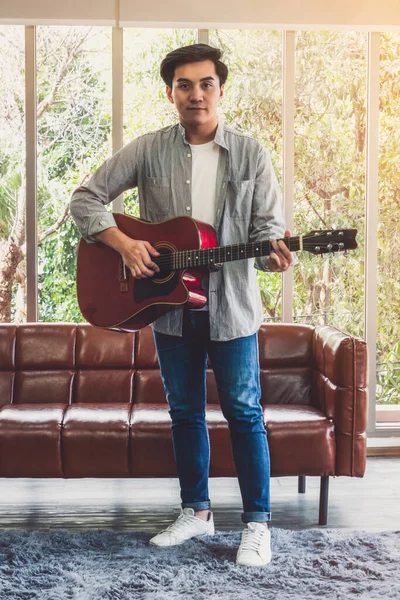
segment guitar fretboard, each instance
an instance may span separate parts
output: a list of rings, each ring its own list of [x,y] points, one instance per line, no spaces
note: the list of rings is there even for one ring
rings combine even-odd
[[[211,266],[215,264],[251,258],[258,256],[268,256],[273,249],[272,245],[269,240],[261,242],[253,242],[236,244],[211,248],[188,250],[173,253],[169,256],[170,262],[167,267],[173,270],[204,266]],[[291,237],[289,238],[282,238],[286,245],[291,251],[298,251],[300,248],[300,237]],[[153,262],[157,262],[156,258]]]

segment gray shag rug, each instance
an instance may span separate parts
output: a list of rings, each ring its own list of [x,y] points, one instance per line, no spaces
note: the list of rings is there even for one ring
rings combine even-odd
[[[63,529],[52,532],[0,531],[0,600],[132,600],[202,600],[212,598],[216,600],[295,600],[305,599],[344,600],[359,598],[371,600],[400,598],[400,531],[375,533],[367,532],[346,532],[330,529],[317,529],[294,531],[271,528],[273,557],[269,565],[261,568],[236,566],[235,559],[242,532],[218,532],[212,537],[191,540],[183,545],[168,549],[149,547],[148,541],[152,535],[102,529],[77,533]]]

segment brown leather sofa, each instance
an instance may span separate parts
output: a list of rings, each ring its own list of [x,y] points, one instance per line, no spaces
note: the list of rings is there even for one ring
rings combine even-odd
[[[0,324],[0,477],[78,478],[85,477],[137,478],[176,477],[168,409],[160,375],[151,326],[132,334],[99,329],[87,324],[32,323],[20,325]],[[305,476],[321,476],[319,525],[327,524],[328,484],[330,476],[363,476],[366,462],[367,376],[367,351],[365,342],[327,326],[317,327],[287,324],[263,324],[259,332],[262,402],[270,449],[272,476],[299,476],[299,492],[305,492]],[[210,477],[236,476],[231,451],[228,427],[220,409],[213,374],[210,367],[207,372],[207,414],[211,451]]]

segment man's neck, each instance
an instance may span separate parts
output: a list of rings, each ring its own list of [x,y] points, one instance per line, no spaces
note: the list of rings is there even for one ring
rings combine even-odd
[[[200,126],[191,126],[186,123],[181,121],[181,125],[184,127],[186,140],[189,144],[196,145],[204,144],[213,140],[214,140],[218,125],[218,121],[216,119],[213,123]]]

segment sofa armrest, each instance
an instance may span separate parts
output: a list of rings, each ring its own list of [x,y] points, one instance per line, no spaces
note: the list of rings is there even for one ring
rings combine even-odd
[[[366,459],[366,443],[367,409],[368,398],[367,391],[367,346],[365,341],[360,338],[347,334],[331,326],[320,326],[315,329],[313,339],[313,353],[316,370],[313,393],[315,399],[318,406],[335,425],[336,450],[336,475],[342,475],[363,477],[365,471]]]

